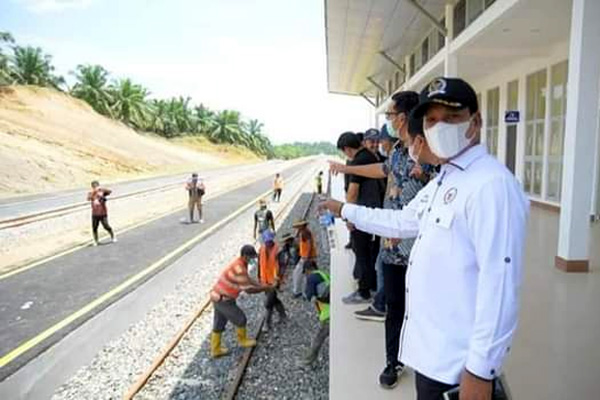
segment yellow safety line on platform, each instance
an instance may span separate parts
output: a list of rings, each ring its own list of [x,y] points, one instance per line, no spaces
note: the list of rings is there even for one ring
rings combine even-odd
[[[24,353],[33,348],[52,335],[86,314],[112,297],[118,294],[178,255],[226,224],[258,202],[258,200],[272,193],[272,188],[269,189],[239,208],[231,214],[223,219],[217,222],[209,228],[186,242],[145,269],[139,272],[122,283],[86,305],[36,336],[28,340],[0,358],[0,369]],[[291,181],[303,172],[299,171],[292,176]]]

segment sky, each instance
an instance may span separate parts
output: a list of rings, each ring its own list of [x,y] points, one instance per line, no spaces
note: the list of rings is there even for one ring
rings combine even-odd
[[[202,103],[213,109],[236,109],[246,118],[257,118],[265,124],[264,131],[274,143],[327,140],[335,143],[339,134],[345,131],[365,131],[372,121],[372,107],[361,97],[328,94],[327,81],[323,0],[0,0],[0,31],[10,31],[19,44],[39,46],[52,56],[57,72],[72,82],[71,72],[79,64],[100,64],[110,72],[113,79],[128,77],[150,89],[151,97],[191,96],[193,103]]]

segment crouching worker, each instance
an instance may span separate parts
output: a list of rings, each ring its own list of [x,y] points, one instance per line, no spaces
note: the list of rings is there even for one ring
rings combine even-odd
[[[310,302],[314,299],[320,322],[320,328],[312,343],[311,347],[308,353],[302,361],[302,365],[310,365],[317,359],[319,352],[325,340],[329,337],[330,302],[330,279],[329,274],[318,269],[315,261],[309,261],[304,264],[304,272],[307,278],[306,282],[305,295]]]
[[[276,295],[283,278],[282,272],[286,267],[279,264],[279,247],[275,242],[275,233],[270,230],[265,230],[262,235],[262,244],[259,251],[258,276],[261,284],[273,287],[273,289],[265,292],[266,296],[265,303],[266,313],[266,317],[264,329],[268,332],[272,327],[272,320],[273,310],[277,310],[281,321],[286,319],[285,309],[281,301]]]
[[[245,314],[236,304],[236,300],[242,290],[248,293],[260,293],[271,289],[271,286],[261,284],[253,281],[248,274],[248,263],[256,263],[257,253],[255,249],[252,245],[244,245],[241,250],[240,257],[236,258],[221,274],[213,288],[210,294],[214,310],[213,330],[211,336],[211,356],[214,358],[228,354],[228,349],[221,346],[221,337],[228,321],[232,322],[236,326],[239,345],[244,348],[256,346],[256,341],[247,337],[247,320]]]

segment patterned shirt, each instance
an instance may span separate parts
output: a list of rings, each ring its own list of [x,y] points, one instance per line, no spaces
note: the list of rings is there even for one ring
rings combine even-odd
[[[429,179],[430,166],[423,166],[423,173],[427,179],[418,179],[414,177],[410,177],[410,173],[415,165],[414,161],[408,156],[408,150],[399,143],[395,145],[391,154],[384,164],[384,170],[388,176],[388,187],[383,206],[384,209],[401,209],[411,201],[421,189],[425,186]],[[382,261],[387,264],[406,265],[415,239],[394,239],[382,238]]]

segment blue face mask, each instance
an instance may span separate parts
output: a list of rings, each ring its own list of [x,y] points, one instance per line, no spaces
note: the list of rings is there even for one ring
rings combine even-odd
[[[389,135],[394,138],[398,138],[398,133],[396,129],[394,128],[391,120],[386,120],[386,128]]]

